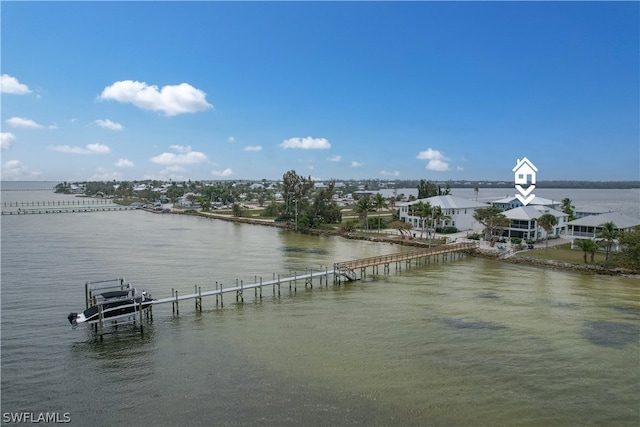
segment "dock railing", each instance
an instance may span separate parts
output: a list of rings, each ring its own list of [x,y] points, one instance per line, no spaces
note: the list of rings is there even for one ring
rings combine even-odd
[[[351,280],[355,280],[355,270],[382,265],[389,265],[395,263],[405,262],[417,259],[443,254],[468,251],[477,248],[478,242],[472,241],[433,246],[431,247],[409,252],[363,258],[333,264],[335,274],[344,276]]]

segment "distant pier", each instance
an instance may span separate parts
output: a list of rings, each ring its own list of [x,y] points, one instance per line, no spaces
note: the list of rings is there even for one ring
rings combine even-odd
[[[22,201],[2,202],[2,215],[44,214],[59,213],[91,212],[104,211],[116,211],[138,209],[134,206],[118,205],[110,199],[81,199],[74,200],[40,201]]]

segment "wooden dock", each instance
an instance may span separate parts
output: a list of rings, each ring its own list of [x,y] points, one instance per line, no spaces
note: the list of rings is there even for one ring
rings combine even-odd
[[[255,299],[262,299],[264,287],[271,288],[273,296],[281,297],[281,287],[284,283],[289,285],[289,291],[297,292],[298,281],[306,288],[313,288],[313,280],[318,279],[321,287],[323,283],[328,287],[329,277],[335,273],[327,269],[316,271],[312,270],[300,275],[296,273],[292,276],[286,277],[276,276],[271,280],[265,281],[261,278],[255,278],[254,282],[245,284],[242,280],[238,281],[232,286],[224,287],[222,283],[216,282],[215,290],[203,291],[198,285],[194,286],[195,293],[179,295],[178,290],[172,289],[172,296],[154,300],[153,305],[172,303],[174,315],[179,315],[179,302],[186,300],[195,300],[195,306],[197,310],[202,310],[202,298],[209,296],[216,296],[216,307],[224,307],[224,301],[223,296],[227,293],[235,293],[235,302],[244,302],[244,292],[253,289]]]
[[[135,206],[118,205],[110,199],[79,199],[77,200],[39,201],[22,201],[2,202],[2,215],[48,214],[53,213],[68,213],[87,212],[110,211],[117,211],[139,209]]]
[[[194,293],[179,295],[178,290],[172,289],[172,296],[155,300],[152,305],[172,303],[174,315],[179,313],[179,301],[194,300],[196,309],[202,310],[202,298],[209,296],[216,296],[216,306],[224,307],[223,295],[229,293],[235,293],[235,302],[244,302],[244,291],[253,290],[255,299],[263,299],[263,288],[271,287],[273,296],[281,296],[281,288],[282,284],[288,284],[290,291],[296,292],[299,281],[306,287],[313,288],[313,279],[319,279],[320,285],[328,286],[330,275],[334,283],[340,285],[343,277],[348,280],[353,281],[364,278],[367,267],[372,267],[377,274],[379,265],[384,265],[383,273],[389,273],[391,264],[395,264],[396,271],[401,270],[403,262],[407,268],[413,263],[419,265],[423,260],[430,264],[432,258],[436,263],[441,258],[446,261],[448,257],[460,257],[476,248],[478,242],[465,242],[451,244],[434,246],[410,252],[365,258],[343,262],[335,263],[332,271],[328,269],[317,271],[310,270],[301,275],[296,273],[292,276],[282,277],[274,274],[271,280],[265,281],[261,278],[256,277],[252,283],[245,283],[241,280],[237,280],[233,286],[224,287],[222,283],[216,282],[214,290],[202,291],[201,287],[194,285]],[[356,273],[360,269],[360,278]]]
[[[234,285],[225,287],[222,283],[215,282],[215,289],[203,291],[200,286],[194,285],[194,293],[184,294],[179,294],[178,290],[172,289],[171,296],[154,300],[149,308],[145,310],[149,319],[153,318],[152,310],[154,305],[172,303],[173,315],[179,316],[179,302],[194,299],[196,311],[203,311],[203,297],[215,296],[215,308],[224,307],[224,294],[235,294],[235,303],[244,303],[244,292],[254,290],[254,301],[263,300],[263,290],[271,288],[271,292],[274,298],[281,296],[281,285],[289,285],[289,292],[296,292],[299,284],[307,288],[313,288],[314,280],[318,280],[320,285],[329,286],[329,277],[333,276],[333,283],[339,286],[344,278],[350,281],[361,279],[366,276],[366,269],[371,267],[377,275],[379,265],[384,265],[383,274],[390,274],[390,265],[395,264],[396,271],[401,271],[403,263],[408,269],[412,264],[419,265],[423,262],[427,262],[459,258],[479,247],[477,242],[464,242],[430,247],[410,252],[365,258],[335,263],[333,270],[308,270],[301,274],[295,273],[291,276],[284,277],[274,274],[272,279],[266,281],[256,276],[252,283],[245,283],[237,278]],[[108,289],[103,287],[92,288],[92,285],[109,282],[109,281],[85,283],[85,295],[88,307],[94,299],[93,291]],[[133,314],[133,323],[136,324],[136,317],[139,317],[141,334],[142,330],[142,309]],[[95,328],[101,339],[106,325],[102,321]],[[122,290],[125,285],[124,279],[114,279]],[[360,278],[356,273],[360,269]]]
[[[438,245],[410,252],[380,256],[358,259],[334,264],[334,271],[337,278],[344,277],[350,280],[357,280],[357,270],[360,270],[360,279],[366,275],[366,269],[371,266],[377,274],[379,265],[384,266],[383,272],[388,274],[391,264],[395,264],[396,270],[401,270],[403,262],[408,268],[413,261],[419,265],[422,261],[431,262],[432,258],[437,262],[441,256],[445,260],[450,256],[456,256],[460,257],[478,247],[478,242],[463,242],[454,244]]]

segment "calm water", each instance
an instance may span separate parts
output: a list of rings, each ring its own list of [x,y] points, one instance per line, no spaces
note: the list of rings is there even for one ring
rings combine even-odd
[[[123,330],[99,343],[85,328],[71,330],[65,315],[84,306],[84,281],[122,276],[157,297],[170,296],[172,286],[182,293],[193,291],[195,284],[213,290],[216,281],[229,285],[242,280],[329,266],[334,262],[404,250],[390,245],[297,235],[271,228],[195,218],[130,211],[63,214],[1,216],[2,412],[69,412],[73,425],[366,425],[639,425],[640,417],[640,279],[593,276],[522,267],[471,258],[376,276],[341,287],[299,287],[295,296],[284,286],[282,298],[274,298],[266,287],[263,302],[255,301],[250,291],[239,306],[227,295],[224,309],[215,309],[215,299],[204,299],[204,311],[196,314],[191,301],[180,304],[180,318],[172,317],[170,304],[154,308],[154,322],[146,328],[144,336]]]

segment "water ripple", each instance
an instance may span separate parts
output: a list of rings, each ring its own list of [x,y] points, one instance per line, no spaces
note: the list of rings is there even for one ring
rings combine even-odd
[[[498,330],[505,329],[508,327],[491,322],[479,320],[472,321],[468,320],[464,320],[459,318],[443,318],[439,321],[447,326],[458,329],[479,329]]]

